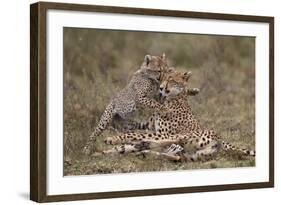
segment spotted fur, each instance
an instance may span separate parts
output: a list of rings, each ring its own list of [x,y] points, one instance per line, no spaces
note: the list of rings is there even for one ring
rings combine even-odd
[[[183,153],[180,158],[183,159],[193,161],[201,159],[203,157],[211,157],[222,149],[227,151],[232,150],[244,155],[255,156],[255,151],[241,148],[224,141],[214,130],[206,129],[202,128],[195,116],[194,116],[190,107],[186,96],[188,91],[186,88],[187,86],[187,82],[191,75],[191,72],[184,72],[176,71],[165,76],[162,81],[159,91],[164,99],[165,112],[156,112],[150,120],[154,123],[154,132],[148,133],[129,133],[112,137],[108,137],[105,139],[105,143],[110,144],[127,143],[131,143],[131,149],[127,152],[138,151],[139,144],[145,143],[145,149],[152,149],[155,147],[163,147],[175,144],[185,146],[192,146],[195,148],[195,152],[191,154]],[[177,146],[179,151],[174,155],[184,152],[178,147],[182,146]],[[126,149],[122,151],[126,154]]]
[[[89,137],[83,151],[86,154],[90,154],[93,149],[94,142],[99,135],[108,127],[108,125],[112,124],[115,118],[118,118],[118,121],[125,121],[130,118],[135,111],[140,107],[147,108],[159,111],[161,110],[163,106],[155,100],[153,98],[157,93],[159,86],[160,81],[164,74],[164,73],[170,71],[166,61],[165,54],[161,56],[156,56],[146,55],[142,64],[139,70],[135,72],[131,80],[128,85],[115,96],[106,107],[105,111],[103,113],[97,126]]]

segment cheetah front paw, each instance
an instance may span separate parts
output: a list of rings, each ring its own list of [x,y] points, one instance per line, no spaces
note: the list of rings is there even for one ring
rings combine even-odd
[[[184,148],[181,146],[177,144],[173,144],[171,145],[166,149],[165,153],[172,155],[177,155],[183,152],[184,152]]]
[[[188,93],[191,95],[197,95],[200,91],[200,89],[198,88],[192,88],[188,90]]]

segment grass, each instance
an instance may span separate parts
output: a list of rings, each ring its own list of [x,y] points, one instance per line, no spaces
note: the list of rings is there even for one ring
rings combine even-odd
[[[86,142],[88,137],[92,132],[111,97],[128,83],[132,75],[138,68],[146,54],[158,55],[165,52],[171,66],[193,71],[193,75],[190,80],[190,87],[197,87],[201,90],[198,96],[190,97],[190,104],[194,112],[204,127],[213,129],[222,136],[222,138],[236,145],[254,149],[255,144],[255,38],[199,35],[168,34],[140,32],[109,31],[103,30],[64,28],[64,175],[85,175],[89,174],[139,172],[197,169],[255,166],[255,159],[251,157],[240,157],[234,153],[227,154],[223,153],[208,161],[194,162],[190,163],[172,162],[148,155],[144,158],[135,154],[112,156],[84,156],[81,151]],[[115,135],[115,131],[108,129],[97,139],[96,146],[99,151],[112,147],[103,143],[104,137]],[[148,115],[145,109],[135,119],[142,118],[144,113]]]

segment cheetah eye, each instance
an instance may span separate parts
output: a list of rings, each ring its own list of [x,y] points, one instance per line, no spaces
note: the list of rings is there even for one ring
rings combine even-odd
[[[169,92],[170,94],[170,90],[166,90],[167,95]]]

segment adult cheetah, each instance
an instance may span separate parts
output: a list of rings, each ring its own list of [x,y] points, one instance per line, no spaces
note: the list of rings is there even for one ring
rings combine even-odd
[[[232,150],[244,155],[255,156],[255,151],[237,147],[221,139],[214,130],[202,128],[195,116],[193,115],[186,96],[187,94],[187,82],[191,75],[191,72],[186,72],[176,71],[166,75],[163,79],[159,89],[160,92],[165,101],[163,105],[166,111],[161,111],[153,116],[154,128],[154,132],[148,133],[127,133],[122,135],[106,138],[104,143],[111,144],[125,143],[123,145],[114,147],[114,148],[106,151],[103,153],[112,153],[143,152],[149,152],[166,157],[173,160],[182,160],[180,159],[195,161],[202,158],[211,157],[221,149],[227,151]],[[190,154],[184,153],[183,146],[193,147],[196,150]],[[164,147],[167,146],[171,146],[164,152],[158,152],[151,150],[156,147]]]

